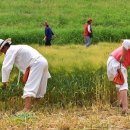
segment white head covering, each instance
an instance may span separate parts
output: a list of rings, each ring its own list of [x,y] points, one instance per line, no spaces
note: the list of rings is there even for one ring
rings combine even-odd
[[[6,43],[7,43],[11,44],[12,42],[11,43],[11,38],[9,38],[5,40],[1,39],[0,40],[0,51]]]

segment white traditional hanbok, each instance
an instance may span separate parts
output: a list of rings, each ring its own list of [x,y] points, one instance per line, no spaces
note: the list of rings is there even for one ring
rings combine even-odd
[[[48,63],[47,61],[38,51],[27,45],[11,45],[7,51],[3,62],[2,69],[2,82],[8,82],[11,70],[12,70],[14,64],[17,66],[20,71],[24,74],[28,66],[29,68],[30,66],[30,71],[28,79],[24,87],[24,90],[22,98],[31,97],[40,98],[44,97],[44,95],[46,92],[48,78],[50,78],[51,77],[48,70]]]

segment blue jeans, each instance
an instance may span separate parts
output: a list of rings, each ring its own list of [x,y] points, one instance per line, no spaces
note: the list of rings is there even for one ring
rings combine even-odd
[[[87,37],[84,37],[84,39],[86,47],[88,47],[91,43],[92,40],[91,39],[89,36],[85,36]]]

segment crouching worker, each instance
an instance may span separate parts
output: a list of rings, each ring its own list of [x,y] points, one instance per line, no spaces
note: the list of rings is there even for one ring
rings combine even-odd
[[[116,83],[116,86],[118,90],[118,97],[119,103],[122,108],[122,114],[128,114],[128,99],[127,94],[128,88],[127,73],[127,69],[130,65],[130,40],[124,39],[126,40],[123,40],[122,46],[121,46],[113,51],[110,55],[107,62],[107,71],[108,79],[111,81],[115,82],[119,81],[119,83]],[[119,71],[120,69],[120,71],[122,75],[122,76],[118,73]],[[121,76],[118,76],[119,75]]]
[[[11,38],[5,39],[7,40],[0,39],[0,53],[4,53],[5,55],[2,67],[2,79],[3,87],[7,87],[8,80],[9,80],[10,73],[12,69],[14,64],[16,64],[16,65],[21,72],[25,73],[27,68],[29,68],[29,73],[28,78],[26,82],[23,90],[23,94],[22,98],[25,99],[25,105],[23,111],[23,112],[27,112],[30,110],[31,106],[31,101],[32,97],[37,98],[42,98],[46,92],[48,78],[50,78],[50,75],[48,71],[48,63],[47,61],[38,51],[27,45],[11,45]]]

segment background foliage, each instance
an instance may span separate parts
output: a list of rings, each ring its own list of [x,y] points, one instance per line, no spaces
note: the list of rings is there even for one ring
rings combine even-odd
[[[0,33],[0,37],[3,38],[12,37],[15,43],[40,43],[41,45],[44,33],[43,22],[47,20],[55,33],[55,37],[53,43],[56,44],[83,43],[83,35],[84,25],[86,22],[87,18],[92,17],[93,21],[93,34],[94,32],[93,42],[106,41],[112,42],[117,41],[123,38],[129,38],[130,32],[130,26],[129,24],[130,20],[130,16],[129,18],[130,12],[129,8],[130,4],[130,1],[126,0],[12,0],[10,3],[10,0],[0,0],[0,27],[1,25]]]

